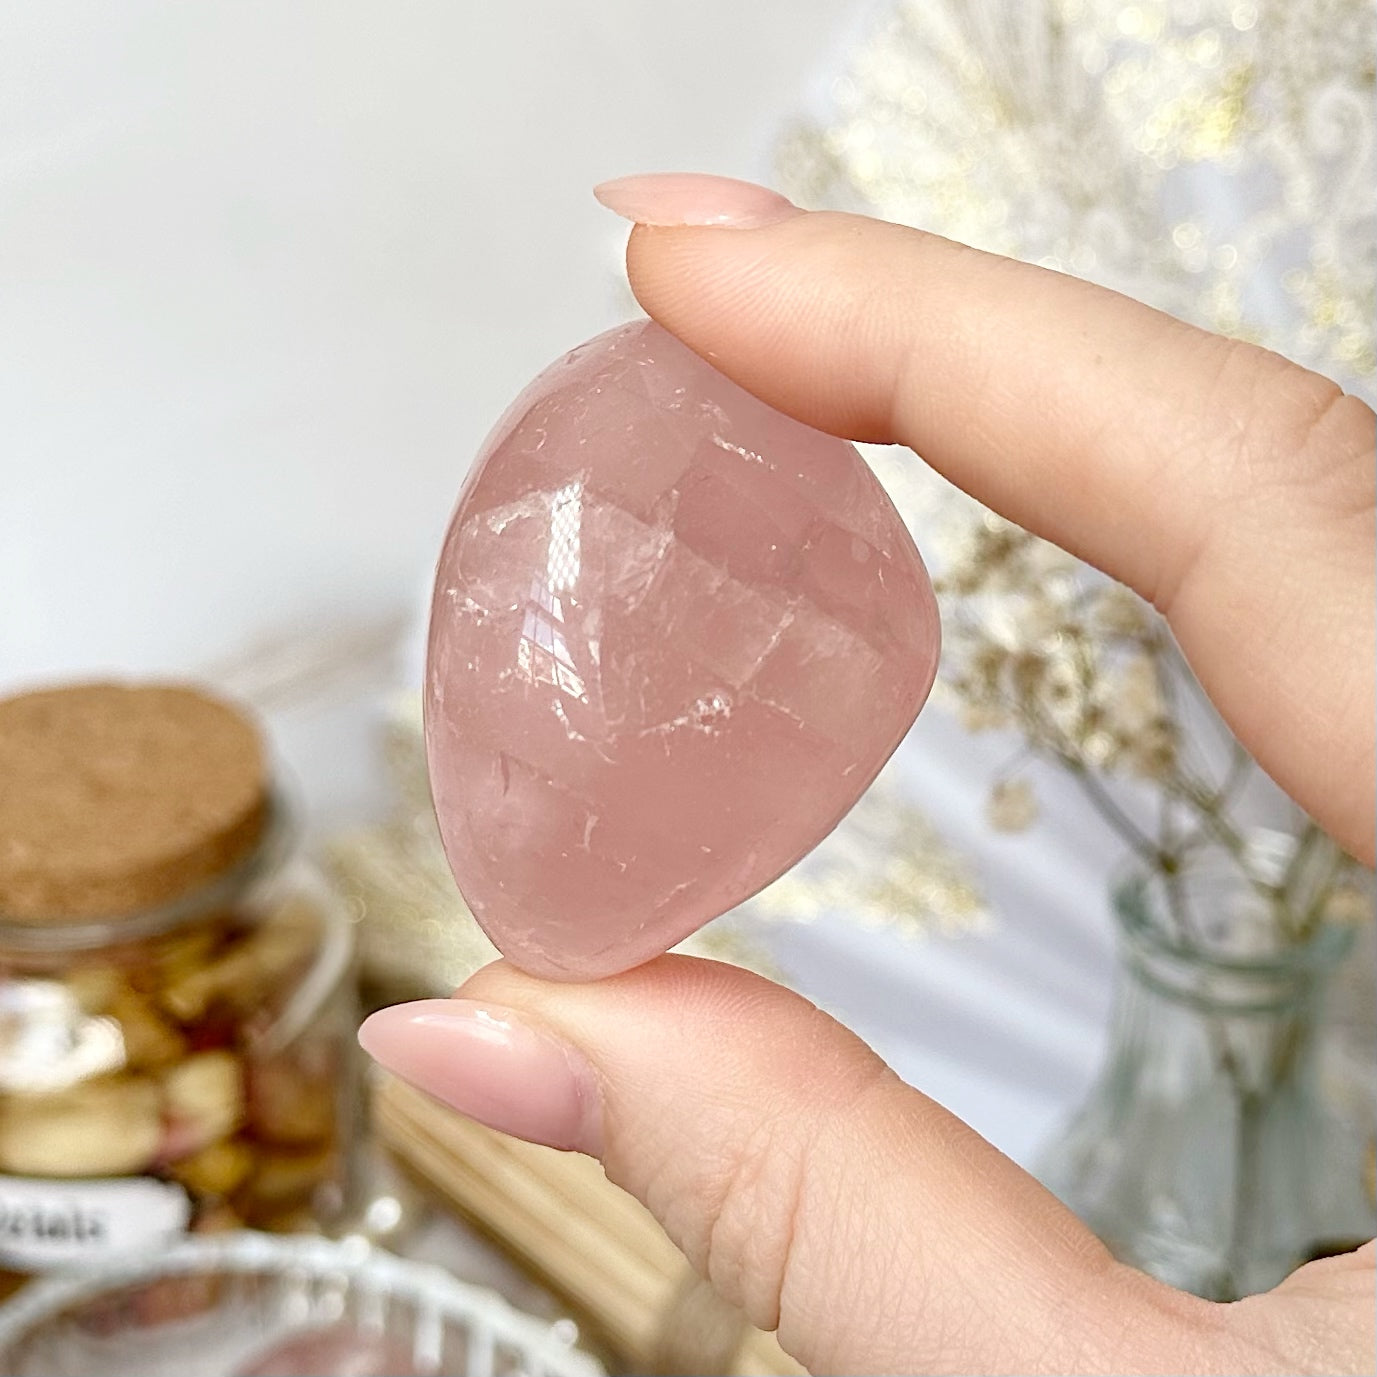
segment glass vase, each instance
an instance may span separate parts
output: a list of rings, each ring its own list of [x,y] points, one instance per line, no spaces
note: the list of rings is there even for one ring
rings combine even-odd
[[[1116,1257],[1184,1290],[1215,1300],[1231,1300],[1271,1288],[1304,1261],[1355,1247],[1377,1232],[1369,1159],[1373,1130],[1373,1088],[1326,1067],[1320,1017],[1327,985],[1350,943],[1351,927],[1289,923],[1263,887],[1251,882],[1228,856],[1212,856],[1175,875],[1143,871],[1126,874],[1112,889],[1112,908],[1118,924],[1121,967],[1106,1063],[1085,1104],[1042,1156],[1038,1176],[1102,1239]]]

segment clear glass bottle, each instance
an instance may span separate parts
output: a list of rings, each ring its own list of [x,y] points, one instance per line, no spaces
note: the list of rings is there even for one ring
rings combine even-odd
[[[253,847],[229,869],[171,903],[106,919],[35,923],[0,917],[0,1267],[18,1275],[75,1266],[183,1234],[243,1227],[285,1231],[326,1225],[346,1207],[348,1145],[354,1116],[352,930],[340,901],[313,867],[293,853],[286,810],[273,794],[264,828]]]
[[[1268,1289],[1307,1259],[1354,1248],[1377,1232],[1368,1158],[1373,1131],[1373,1087],[1335,1081],[1324,1064],[1320,1016],[1327,986],[1353,935],[1348,927],[1321,924],[1297,940],[1284,941],[1267,900],[1228,857],[1214,855],[1179,876],[1131,873],[1112,891],[1122,962],[1106,1064],[1085,1105],[1041,1158],[1039,1176],[1121,1259],[1179,1287],[1211,1299],[1229,1300]]]

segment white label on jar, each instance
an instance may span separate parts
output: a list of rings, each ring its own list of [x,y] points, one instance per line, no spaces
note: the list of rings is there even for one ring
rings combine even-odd
[[[120,1253],[156,1245],[185,1231],[192,1212],[189,1197],[181,1186],[146,1178],[66,1180],[0,1176],[0,1264],[18,1271],[35,1271],[103,1260]]]

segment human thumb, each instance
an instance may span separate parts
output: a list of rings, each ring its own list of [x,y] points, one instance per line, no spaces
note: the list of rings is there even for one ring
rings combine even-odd
[[[1036,1182],[937,1104],[901,1082],[861,1041],[800,997],[736,967],[670,955],[615,978],[587,985],[542,982],[501,961],[478,972],[452,1000],[428,1000],[380,1011],[365,1023],[360,1040],[381,1064],[463,1113],[518,1137],[600,1157],[610,1178],[645,1203],[696,1267],[759,1327],[778,1331],[781,1345],[814,1372],[1136,1372],[1144,1338],[1161,1370],[1202,1371],[1196,1349],[1211,1308],[1115,1263],[1088,1231]]]

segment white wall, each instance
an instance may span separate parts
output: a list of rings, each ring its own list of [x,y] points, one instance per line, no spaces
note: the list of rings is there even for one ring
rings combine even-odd
[[[759,176],[778,125],[832,49],[853,5],[849,0],[437,0],[299,3],[14,0],[0,4],[0,687],[99,669],[178,672],[224,656],[258,633],[364,619],[417,601],[463,472],[488,426],[514,392],[550,357],[629,313],[617,271],[624,231],[588,194],[595,180],[635,170],[691,168]]]

